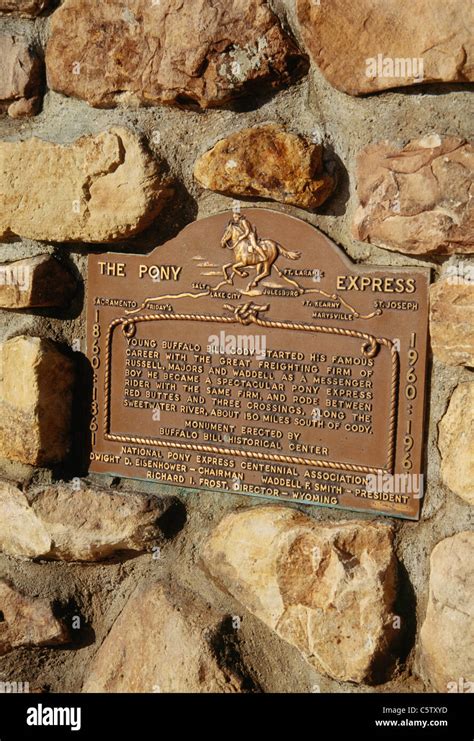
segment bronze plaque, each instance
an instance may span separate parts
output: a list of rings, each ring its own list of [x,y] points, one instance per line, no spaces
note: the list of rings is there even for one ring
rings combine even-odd
[[[239,493],[417,519],[423,492],[422,462],[429,270],[415,268],[360,267],[352,263],[331,240],[302,220],[266,209],[247,208],[240,213],[224,213],[192,223],[175,238],[146,256],[106,252],[89,256],[88,285],[88,354],[93,370],[90,471],[165,483],[192,489]]]

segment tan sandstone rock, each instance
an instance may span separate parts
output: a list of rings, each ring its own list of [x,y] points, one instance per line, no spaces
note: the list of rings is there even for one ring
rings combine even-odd
[[[43,65],[39,57],[32,49],[24,38],[10,35],[1,35],[0,40],[0,111],[7,110],[10,117],[16,117],[36,114],[41,106],[43,87]]]
[[[152,692],[175,693],[235,693],[241,691],[240,680],[219,665],[211,643],[212,632],[219,621],[219,616],[192,593],[170,588],[159,583],[137,587],[102,644],[87,672],[87,677],[83,688],[83,692],[104,692],[133,693]]]
[[[236,0],[216,3],[212,0],[162,0],[157,4],[148,0],[128,0],[126,7],[120,0],[92,4],[87,0],[66,0],[53,15],[46,57],[49,86],[58,92],[83,99],[98,107],[112,107],[119,104],[152,105],[159,103],[199,106],[203,108],[222,105],[243,94],[283,86],[299,73],[307,70],[307,62],[293,42],[283,31],[277,17],[263,0]]]
[[[50,600],[25,596],[17,590],[6,580],[0,579],[0,611],[3,615],[4,620],[0,622],[0,656],[20,646],[30,647],[35,646],[57,645],[68,641],[68,636],[65,628],[53,613]]]
[[[39,255],[39,256],[16,261],[6,264],[0,264],[0,308],[13,309],[54,307],[60,308],[68,305],[76,290],[76,282],[71,274],[60,262],[50,255]]]
[[[321,145],[313,144],[303,137],[288,132],[276,124],[268,124],[239,131],[220,141],[210,150],[197,160],[194,171],[194,176],[203,187],[229,195],[268,198],[284,203],[289,203],[309,209],[314,209],[323,203],[333,191],[336,182],[332,176],[324,172]]]
[[[108,242],[134,235],[149,226],[161,210],[171,190],[160,172],[160,165],[135,134],[124,128],[114,128],[94,136],[84,136],[69,146],[62,146],[34,138],[21,142],[0,142],[0,238],[16,235],[32,239],[62,242],[80,241],[89,242]]]
[[[440,692],[462,691],[461,687],[469,682],[474,688],[474,532],[465,531],[443,540],[433,550],[431,556],[429,599],[426,615],[420,634],[420,663],[422,673],[435,689]]]
[[[74,490],[71,485],[61,484],[45,488],[32,495],[31,508],[50,536],[52,544],[49,556],[60,560],[95,561],[104,559],[121,552],[142,552],[164,539],[161,524],[162,519],[171,506],[177,501],[172,497],[165,499],[154,496],[145,496],[131,492],[119,493],[82,484],[79,490]]]
[[[0,13],[11,13],[29,17],[34,17],[40,14],[40,13],[51,5],[51,0],[0,0]]]
[[[447,411],[439,424],[438,444],[442,459],[441,466],[441,478],[446,486],[465,500],[470,504],[474,506],[474,382],[468,382],[458,385],[451,397]]]
[[[320,672],[338,680],[358,682],[371,680],[377,662],[389,653],[392,634],[393,608],[396,591],[397,566],[392,545],[392,532],[386,525],[365,521],[357,521],[322,524],[295,510],[276,506],[266,506],[237,512],[225,516],[206,542],[202,555],[205,568],[218,583],[282,638],[298,648],[307,662]]]
[[[474,367],[474,281],[468,280],[461,275],[456,275],[454,271],[432,285],[430,289],[430,335],[433,354],[444,363],[451,366],[465,366]],[[474,264],[471,271],[474,278]]]
[[[370,93],[391,88],[431,82],[466,82],[474,79],[474,45],[466,15],[470,12],[463,13],[458,2],[416,0],[406,4],[398,0],[336,0],[315,2],[311,0],[297,0],[297,13],[303,38],[313,60],[331,84],[341,91],[354,95]]]
[[[145,496],[131,492],[119,493],[81,483],[80,489],[72,484],[59,484],[41,489],[27,496],[12,483],[0,480],[0,551],[10,556],[30,558],[40,557],[68,561],[98,561],[126,553],[142,552],[163,541],[165,536],[166,514],[177,501],[172,497],[164,499],[154,496]]]
[[[474,148],[462,139],[451,137],[443,138],[435,134],[409,142],[402,150],[386,142],[368,146],[359,153],[357,160],[357,192],[360,203],[354,218],[353,233],[356,239],[369,242],[384,248],[410,254],[435,254],[468,253],[474,251],[474,212],[471,201],[472,175],[474,168]]]
[[[31,507],[25,494],[16,486],[8,481],[0,480],[0,552],[17,557],[35,558],[49,552],[51,548],[51,538],[41,521],[36,515]]]
[[[62,353],[52,341],[20,335],[0,345],[0,457],[36,466],[46,466],[63,460],[69,449],[71,417],[72,393],[74,378],[74,369],[72,361]]]

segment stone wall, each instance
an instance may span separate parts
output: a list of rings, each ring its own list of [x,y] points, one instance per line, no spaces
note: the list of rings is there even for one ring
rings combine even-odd
[[[466,691],[474,679],[472,506],[474,502],[474,289],[472,183],[473,151],[467,143],[474,112],[469,82],[473,77],[473,58],[461,0],[402,3],[386,0],[371,14],[372,1],[240,0],[233,2],[181,1],[0,0],[0,446],[0,682],[27,682],[34,691],[403,692]],[[418,524],[315,507],[278,506],[240,496],[189,492],[151,483],[90,476],[80,464],[87,419],[84,298],[87,254],[95,250],[146,252],[173,237],[189,222],[231,208],[234,198],[294,215],[319,228],[361,265],[429,266],[433,276],[430,329],[432,353],[428,381],[425,502]],[[396,59],[417,60],[412,69],[393,69]],[[230,152],[238,167],[226,168]]]

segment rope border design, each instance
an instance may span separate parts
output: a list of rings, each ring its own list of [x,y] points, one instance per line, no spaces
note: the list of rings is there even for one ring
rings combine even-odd
[[[367,333],[342,328],[260,319],[257,314],[268,307],[247,305],[236,307],[224,307],[234,310],[234,315],[229,317],[203,314],[174,314],[162,313],[115,319],[108,327],[106,342],[104,389],[104,439],[116,442],[138,444],[220,454],[286,463],[298,464],[321,468],[373,474],[381,472],[393,473],[395,457],[399,375],[399,358],[393,342],[386,338],[378,338]],[[111,383],[110,379],[112,338],[115,328],[121,324],[125,337],[132,338],[136,332],[136,323],[161,320],[192,321],[248,325],[252,323],[265,328],[285,329],[341,335],[365,340],[360,351],[367,357],[375,357],[381,344],[385,346],[391,351],[391,397],[389,419],[389,437],[387,449],[386,463],[383,468],[372,467],[292,456],[232,449],[215,446],[190,443],[179,443],[158,440],[154,438],[132,437],[110,433],[110,401]]]

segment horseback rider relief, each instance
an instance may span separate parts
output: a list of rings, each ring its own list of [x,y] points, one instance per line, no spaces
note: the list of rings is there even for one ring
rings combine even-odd
[[[238,213],[233,213],[233,222],[237,227],[241,229],[241,236],[237,241],[234,248],[246,239],[248,239],[249,243],[248,249],[250,254],[254,251],[263,259],[265,259],[265,255],[259,246],[257,240],[257,231],[256,229],[245,216]]]
[[[300,253],[287,250],[275,240],[259,238],[256,229],[246,217],[242,214],[234,212],[232,218],[229,222],[222,237],[221,244],[223,248],[233,249],[235,258],[234,262],[223,266],[223,271],[226,283],[233,284],[234,275],[244,278],[250,274],[245,268],[256,268],[256,275],[247,287],[247,291],[255,289],[262,280],[270,275],[274,266],[280,276],[284,277],[279,269],[274,263],[280,255],[292,260],[300,259]]]

